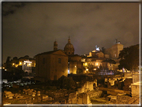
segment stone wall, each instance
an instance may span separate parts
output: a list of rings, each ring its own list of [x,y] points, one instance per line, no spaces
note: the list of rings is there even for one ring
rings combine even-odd
[[[124,74],[124,78],[131,77],[132,77],[132,73],[130,72],[125,72]]]
[[[131,95],[134,96],[139,96],[139,95],[140,87],[139,89],[140,85],[139,83],[133,83],[135,84],[131,84]]]
[[[120,94],[117,95],[116,104],[139,104],[139,96],[132,97]]]
[[[93,85],[95,82],[97,88],[97,80],[95,80],[91,82],[90,81],[86,81],[86,82],[80,89],[79,87],[77,93],[81,93],[94,90]]]
[[[84,85],[80,88],[78,88],[78,89],[75,93],[71,93],[69,94],[68,103],[71,104],[91,104],[90,99],[92,97],[96,97],[101,96],[102,92],[103,91],[97,91],[93,89],[93,84],[95,83],[97,87],[97,80],[95,80],[91,82],[90,81],[86,81]]]
[[[133,79],[133,83],[139,82],[140,81],[139,78],[139,74],[134,74],[132,75]]]

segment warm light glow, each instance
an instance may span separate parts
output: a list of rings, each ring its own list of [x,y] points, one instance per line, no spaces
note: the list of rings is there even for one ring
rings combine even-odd
[[[29,63],[28,66],[31,66],[31,63]]]
[[[96,52],[94,49],[92,52]]]
[[[4,69],[5,69],[5,67],[1,67]]]
[[[36,65],[36,63],[34,63],[34,68]]]
[[[16,63],[12,63],[13,67],[15,64]]]
[[[33,63],[30,61],[24,61],[24,63]]]
[[[98,63],[96,63],[96,66],[98,66]]]
[[[93,69],[96,70],[96,68]]]
[[[18,65],[15,65],[15,67],[18,67]]]
[[[0,67],[1,70],[3,68],[1,67]]]
[[[4,70],[7,71],[7,69]]]
[[[88,69],[85,70],[88,71]]]
[[[22,62],[19,62],[19,65],[22,65]]]
[[[81,59],[82,62],[85,62],[85,59]]]
[[[75,67],[76,67],[76,66],[75,65]]]
[[[87,62],[83,64],[85,65],[83,66],[87,66]]]

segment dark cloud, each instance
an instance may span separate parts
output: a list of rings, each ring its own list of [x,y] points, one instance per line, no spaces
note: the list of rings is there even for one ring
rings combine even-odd
[[[2,15],[5,16],[10,14],[14,14],[17,9],[22,7],[25,6],[25,3],[16,3],[6,2],[2,2]]]
[[[25,3],[25,6],[20,6],[23,4],[7,4],[7,6],[2,5],[5,12],[2,19],[3,25],[2,24],[3,30],[3,61],[5,61],[7,56],[15,57],[14,56],[20,57],[26,55],[28,55],[32,57],[37,54],[45,51],[49,51],[53,49],[53,41],[57,40],[59,49],[64,49],[64,47],[67,42],[69,35],[71,39],[71,43],[75,46],[75,53],[79,54],[83,54],[95,49],[95,45],[99,45],[97,46],[102,47],[110,48],[114,43],[115,39],[120,40],[122,44],[126,47],[138,43],[139,39],[139,3]],[[11,10],[15,12],[12,14],[7,12]]]

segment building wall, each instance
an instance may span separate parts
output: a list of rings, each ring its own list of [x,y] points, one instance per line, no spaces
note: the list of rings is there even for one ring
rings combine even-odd
[[[49,79],[50,77],[50,55],[49,54],[47,55],[42,55],[36,56],[36,75],[39,77],[41,77]]]
[[[50,75],[50,79],[52,80],[56,79],[55,80],[59,79],[62,75],[67,76],[68,74],[68,57],[63,54],[59,52],[56,52],[56,54],[52,54],[51,56],[50,67],[51,65],[50,70],[51,74]]]
[[[45,81],[48,80],[55,80],[59,79],[62,75],[67,76],[68,74],[68,56],[62,52],[60,51],[56,51],[58,52],[55,52],[51,54],[44,54],[36,56],[36,62],[37,62],[36,66],[37,64],[36,69],[36,75],[37,77],[41,77],[45,79]]]
[[[104,53],[100,52],[99,52],[95,54],[99,57],[97,58],[104,58]]]
[[[107,53],[109,53],[110,57],[113,58],[118,58],[119,56],[120,51],[123,50],[123,45],[121,44],[116,44],[111,47],[112,48],[107,49]]]
[[[69,56],[70,61],[69,62],[69,67],[70,73],[77,74],[77,72],[78,70],[83,68],[83,63],[81,61],[81,57],[79,56],[74,56],[76,55],[72,56]]]

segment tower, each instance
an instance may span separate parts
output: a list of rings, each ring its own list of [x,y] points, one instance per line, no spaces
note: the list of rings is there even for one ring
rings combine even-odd
[[[54,51],[58,49],[58,46],[57,41],[54,41]]]

